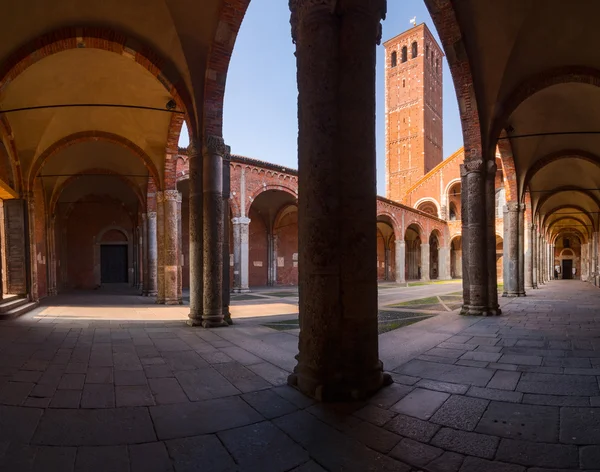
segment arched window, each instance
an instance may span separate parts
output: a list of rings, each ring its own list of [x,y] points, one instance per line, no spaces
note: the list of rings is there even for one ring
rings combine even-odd
[[[416,58],[418,54],[418,47],[416,42],[413,42],[411,47],[412,57],[412,58]]]
[[[402,55],[401,62],[403,63],[407,61],[407,47],[405,46],[403,47],[402,48]]]
[[[457,215],[456,206],[452,203],[450,204],[449,219],[452,221],[456,221],[457,217]]]
[[[405,79],[402,79],[402,87],[405,88],[405,83],[406,85]]]
[[[391,55],[391,67],[396,67],[397,63],[397,53],[395,50]]]

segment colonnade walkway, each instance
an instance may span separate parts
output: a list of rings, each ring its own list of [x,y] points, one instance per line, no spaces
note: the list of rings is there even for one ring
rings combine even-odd
[[[296,311],[295,299],[249,300],[232,304],[235,326],[212,330],[184,326],[187,308],[150,305],[145,298],[114,294],[56,296],[52,306],[42,306],[19,319],[0,323],[0,470],[29,471],[237,471],[387,471],[538,472],[554,470],[589,470],[600,469],[600,316],[597,312],[599,289],[579,281],[552,281],[524,298],[501,299],[504,316],[493,318],[468,318],[449,311],[415,324],[380,335],[380,358],[395,381],[366,402],[329,405],[316,403],[284,384],[294,366],[297,349],[297,330],[279,331],[265,326],[263,320],[289,319]],[[420,286],[414,293],[426,293]]]

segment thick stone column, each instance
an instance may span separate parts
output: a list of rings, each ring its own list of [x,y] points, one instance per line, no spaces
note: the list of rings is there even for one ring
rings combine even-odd
[[[427,243],[421,243],[421,276],[420,281],[430,281],[430,245]]]
[[[203,170],[202,156],[199,150],[199,144],[197,140],[193,140],[188,147],[189,165],[189,259],[190,283],[190,309],[189,318],[187,322],[190,326],[197,326],[202,325],[203,299],[203,282],[204,272],[203,249],[203,185],[202,180]]]
[[[496,218],[496,194],[495,183],[497,167],[494,159],[486,161],[485,200],[485,212],[484,216],[486,224],[485,226],[487,265],[487,310],[484,314],[488,316],[495,316],[501,314],[498,299],[497,269],[496,232],[495,224]],[[472,201],[471,204],[478,204]]]
[[[533,223],[530,228],[530,239],[531,243],[530,248],[531,259],[532,287],[533,289],[537,289],[538,280],[537,273],[537,226]]]
[[[47,239],[48,243],[48,253],[47,257],[48,269],[48,295],[51,296],[57,295],[58,292],[57,287],[57,266],[56,243],[55,237],[56,229],[55,230],[56,222],[55,214],[48,217]]]
[[[157,221],[156,228],[158,254],[157,255],[157,287],[156,304],[165,304],[165,222],[164,199],[164,192],[160,191],[156,191],[157,215]]]
[[[518,282],[517,287],[519,296],[525,296],[525,221],[524,217],[525,211],[525,207],[524,203],[519,205],[518,222],[518,241],[519,245],[518,252]]]
[[[270,233],[267,236],[267,277],[267,286],[276,286],[277,274],[276,258],[277,250],[277,235]]]
[[[503,297],[515,297],[519,296],[518,287],[518,271],[519,267],[518,263],[519,243],[519,234],[518,230],[519,218],[519,208],[520,204],[513,202],[508,202],[504,208],[504,220],[503,267],[503,280],[504,284]]]
[[[384,279],[387,281],[392,280],[391,267],[391,251],[389,247],[385,247],[384,252],[384,266],[385,274]]]
[[[223,300],[223,315],[225,320],[229,325],[233,324],[230,311],[230,293],[231,289],[230,284],[230,207],[229,202],[231,189],[230,178],[230,147],[226,145],[226,152],[223,158],[223,213],[224,217],[223,240],[223,288],[222,292]]]
[[[222,303],[223,299],[222,293],[223,275],[223,240],[224,226],[223,203],[223,156],[226,151],[223,139],[217,136],[208,136],[203,151],[203,175],[204,251],[204,296],[202,322],[202,327],[209,328],[228,326],[224,320]]]
[[[405,272],[405,260],[406,256],[405,251],[405,247],[406,245],[405,240],[401,239],[402,240],[395,240],[395,277],[396,282],[402,284],[406,283]]]
[[[450,265],[450,247],[439,247],[438,252],[439,274],[438,276],[440,280],[451,280]]]
[[[151,212],[153,211],[147,213],[147,261],[147,289],[146,296],[156,296],[157,294],[158,255],[157,236],[157,212]]]
[[[143,288],[143,283],[144,277],[143,273],[145,264],[143,251],[144,251],[143,233],[144,231],[145,222],[143,219],[141,223],[138,227],[137,248],[137,259],[138,263],[137,276],[137,288],[142,294]]]
[[[182,279],[183,271],[183,245],[182,222],[182,196],[181,192],[178,192],[177,197],[177,237],[178,235],[177,243],[177,298],[178,304],[183,304],[183,277]]]
[[[592,239],[592,247],[590,252],[592,261],[592,278],[594,285],[598,286],[598,279],[599,281],[598,274],[598,232],[594,232]]]
[[[293,39],[296,43],[297,73],[299,96],[299,218],[300,326],[298,363],[287,381],[304,393],[320,400],[355,400],[367,397],[391,379],[383,374],[383,367],[378,358],[377,312],[376,231],[375,91],[376,47],[380,34],[380,21],[385,11],[385,0],[335,0],[315,2],[311,0],[290,0]]]
[[[141,245],[142,253],[141,257],[142,259],[142,295],[147,297],[148,293],[148,231],[147,213],[142,213],[141,217],[142,221],[142,241]]]
[[[249,285],[249,225],[251,220],[246,217],[237,217],[232,219],[234,244],[234,282],[233,293],[245,293],[250,292]]]
[[[164,269],[164,303],[170,305],[174,305],[179,303],[178,291],[179,253],[178,243],[179,239],[178,232],[179,225],[178,218],[178,204],[179,192],[176,190],[164,190],[163,195],[164,221],[164,243],[163,241],[164,255],[163,263]]]

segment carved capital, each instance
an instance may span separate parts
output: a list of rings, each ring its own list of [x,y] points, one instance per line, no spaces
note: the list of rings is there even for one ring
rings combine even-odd
[[[220,156],[224,156],[226,152],[226,147],[223,138],[219,136],[210,135],[206,136],[205,145],[206,152],[211,155],[216,154]]]
[[[200,154],[201,150],[201,146],[199,146],[197,141],[194,139],[190,140],[187,150],[188,152],[188,159],[192,159],[196,157]]]
[[[488,160],[487,163],[487,169],[488,177],[493,177],[494,179],[497,171],[497,164],[492,160]]]
[[[164,193],[161,191],[157,191],[156,194],[156,199],[157,203],[160,203],[164,202]]]
[[[163,201],[177,201],[179,194],[178,190],[164,190],[166,191],[162,192],[163,196],[162,197]]]
[[[481,159],[472,159],[474,160],[469,159],[464,161],[460,168],[461,174],[461,178],[471,173],[480,173],[484,171],[485,167],[484,161]]]
[[[157,216],[157,212],[153,211],[152,212],[148,212],[147,215],[148,220],[150,220],[152,219],[156,220]]]
[[[506,210],[509,212],[518,212],[520,209],[520,204],[516,202],[507,202],[506,205]]]

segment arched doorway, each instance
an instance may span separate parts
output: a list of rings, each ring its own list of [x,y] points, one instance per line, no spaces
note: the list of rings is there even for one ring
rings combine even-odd
[[[412,223],[407,229],[405,233],[405,249],[406,253],[405,260],[405,274],[406,280],[421,280],[421,232],[419,227]]]
[[[558,237],[555,241],[554,245],[555,251],[554,260],[554,264],[552,268],[552,276],[555,276],[554,271],[557,270],[559,279],[581,279],[582,268],[581,259],[581,242],[579,237],[573,233],[566,233]]]
[[[378,217],[377,226],[377,277],[379,281],[391,281],[395,280],[395,253],[395,235],[392,222],[387,216],[383,215]]]
[[[462,237],[459,235],[453,238],[451,242],[450,254],[451,274],[452,279],[462,279]]]
[[[429,275],[430,279],[434,280],[439,278],[440,266],[440,256],[439,258],[440,241],[438,235],[438,233],[435,229],[431,234],[429,238],[429,249],[430,253],[429,258]]]

